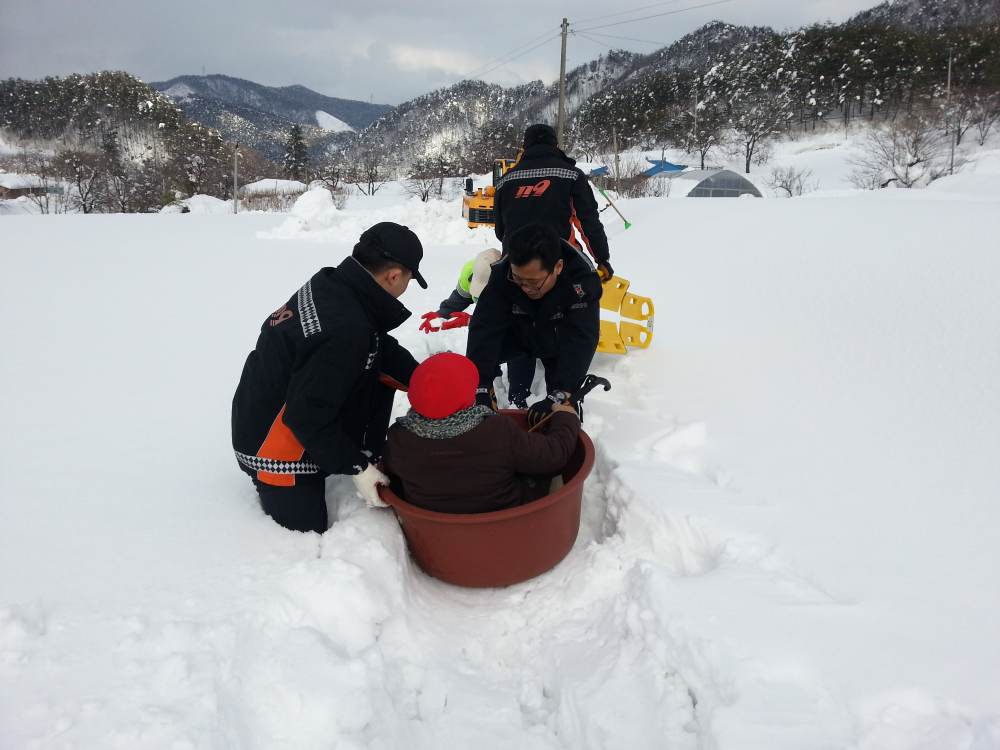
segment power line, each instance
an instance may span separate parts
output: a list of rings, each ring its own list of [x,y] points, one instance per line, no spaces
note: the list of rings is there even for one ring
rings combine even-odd
[[[733,0],[715,0],[714,2],[704,3],[699,5],[667,12],[609,24],[606,24],[575,30],[579,32],[588,31],[595,29],[604,28],[631,23],[665,16],[716,5],[730,2]]]
[[[613,50],[615,49],[608,44],[597,39],[594,39],[582,33],[578,33],[574,35],[603,46],[609,49]]]
[[[639,42],[657,45],[665,47],[671,43],[665,43],[656,41],[611,35],[593,33],[593,36],[603,37],[615,39],[619,39]],[[582,36],[582,33],[578,32],[578,34]],[[590,41],[596,41],[595,39]]]
[[[480,78],[500,68],[538,48],[560,37],[562,33],[561,29],[553,35],[547,36],[552,32],[547,32],[512,50],[488,62],[458,79],[456,81],[469,79],[475,77]],[[725,3],[733,0],[714,0],[714,1],[690,7],[623,21],[580,29],[571,26],[572,33],[582,35],[582,32],[656,18]],[[631,10],[588,19],[577,23],[581,24],[641,11],[650,8],[673,4],[682,0],[667,0],[663,2],[637,8]],[[646,40],[635,39],[604,34],[596,35],[651,44],[668,45]],[[534,43],[539,39],[543,40],[511,58],[512,54]],[[585,36],[590,41],[610,47],[606,43]]]
[[[561,37],[561,31],[553,36],[515,56],[502,63],[477,74],[478,78],[484,76],[494,70],[498,69],[540,47]]]
[[[542,45],[552,39],[547,39],[534,47],[524,52],[489,70],[484,71],[484,69],[518,51],[544,37],[548,36],[552,31],[545,33],[514,49],[484,64],[465,75],[462,79],[467,79],[478,75],[482,75],[504,65]],[[555,36],[561,35],[561,30]]]
[[[582,20],[582,21],[575,22],[583,24],[598,20],[625,15],[655,7],[659,7],[666,5],[674,4],[683,0],[667,0],[666,2],[662,2],[651,5],[643,6],[630,10]]]

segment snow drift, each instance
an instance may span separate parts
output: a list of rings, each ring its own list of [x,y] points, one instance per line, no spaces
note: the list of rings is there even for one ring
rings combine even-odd
[[[402,299],[417,315],[397,332],[419,359],[439,350],[464,350],[465,330],[423,335],[416,322],[452,290],[458,271],[493,236],[462,226],[457,203],[420,204],[388,193],[340,212],[312,196],[288,220],[268,214],[4,217],[0,383],[0,513],[0,745],[6,748],[468,748],[888,748],[1000,748],[1000,549],[993,538],[1000,519],[1000,312],[997,202],[983,188],[954,181],[960,190],[903,191],[801,200],[624,201],[631,230],[609,218],[614,268],[657,304],[656,338],[650,349],[596,357],[592,370],[613,382],[613,391],[590,395],[585,427],[598,444],[598,466],[585,488],[583,525],[574,549],[553,572],[501,590],[469,591],[431,580],[412,564],[392,513],[365,509],[343,477],[328,480],[333,527],[323,536],[286,532],[263,515],[230,450],[228,416],[232,393],[261,321],[319,267],[340,262],[364,227],[386,218],[409,225],[425,240],[427,291],[414,287]]]

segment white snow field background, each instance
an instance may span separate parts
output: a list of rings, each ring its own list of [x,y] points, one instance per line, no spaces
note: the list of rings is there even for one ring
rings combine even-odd
[[[445,348],[464,352],[466,330],[420,334],[418,317],[450,293],[462,264],[493,239],[490,231],[466,229],[456,203],[406,201],[393,186],[338,213],[317,190],[302,197],[294,215],[10,216],[0,220],[0,748],[13,750],[44,748],[386,750],[483,748],[631,750],[1000,749],[1000,175],[982,173],[945,179],[926,190],[734,201],[650,199],[622,202],[631,230],[607,218],[615,270],[656,303],[654,344],[625,356],[597,355],[591,370],[612,380],[613,390],[588,397],[584,426],[598,444],[598,463],[586,487],[583,525],[575,548],[556,569],[525,583],[498,590],[464,590],[429,578],[414,565],[390,510],[367,510],[344,478],[329,479],[332,528],[323,535],[291,533],[265,517],[230,448],[230,401],[261,322],[320,267],[340,263],[363,228],[382,219],[408,224],[424,239],[427,292],[414,285],[401,300],[415,313],[395,334],[420,359]]]

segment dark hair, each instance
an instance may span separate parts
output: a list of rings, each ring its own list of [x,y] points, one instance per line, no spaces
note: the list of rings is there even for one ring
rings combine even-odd
[[[504,251],[512,266],[524,266],[537,259],[544,270],[552,272],[561,257],[561,242],[555,230],[548,225],[534,223],[525,225],[508,236],[504,242]]]
[[[380,246],[372,244],[357,244],[353,250],[352,255],[363,267],[373,275],[378,275],[392,269],[409,270],[402,264],[381,254]]]

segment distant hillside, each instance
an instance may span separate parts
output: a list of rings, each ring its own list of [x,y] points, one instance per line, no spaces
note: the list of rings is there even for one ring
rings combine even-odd
[[[187,117],[217,129],[228,140],[248,145],[272,160],[281,161],[288,131],[293,123],[301,124],[311,150],[316,156],[344,138],[341,134],[363,129],[393,108],[388,105],[379,105],[325,96],[302,86],[270,87],[245,80],[222,75],[183,76],[150,85],[170,98]]]
[[[391,161],[405,173],[410,165],[439,159],[464,169],[482,171],[488,168],[495,157],[516,155],[524,128],[535,121],[556,124],[558,111],[558,84],[547,86],[538,81],[510,88],[478,81],[463,81],[403,103],[352,139],[353,149],[369,149],[376,147],[391,155]],[[631,71],[641,56],[628,52],[615,51],[567,72],[566,107],[570,119],[581,105]]]
[[[853,25],[886,23],[926,32],[934,32],[948,28],[1000,22],[1000,2],[995,0],[888,0],[873,8],[859,13],[848,22]]]
[[[302,86],[270,87],[245,80],[222,75],[182,76],[163,82],[154,82],[149,84],[178,103],[193,95],[206,99],[263,112],[305,125],[322,126],[316,116],[317,111],[322,111],[342,121],[355,130],[361,130],[392,109],[390,105],[374,104],[325,96]]]

